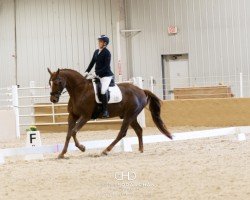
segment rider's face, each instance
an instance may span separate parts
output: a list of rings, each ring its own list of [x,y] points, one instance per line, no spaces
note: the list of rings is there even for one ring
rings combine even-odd
[[[98,43],[99,49],[103,49],[105,46],[105,42],[101,40],[98,40]]]

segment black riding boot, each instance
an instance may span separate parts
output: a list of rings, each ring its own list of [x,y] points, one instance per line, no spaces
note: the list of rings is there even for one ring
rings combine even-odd
[[[108,94],[107,93],[103,95],[102,96],[102,110],[103,114],[102,118],[108,118],[109,116],[108,109],[107,111],[108,99]]]

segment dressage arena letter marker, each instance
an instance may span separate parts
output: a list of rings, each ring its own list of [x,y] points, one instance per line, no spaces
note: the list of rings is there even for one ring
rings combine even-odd
[[[27,134],[26,143],[26,147],[40,147],[42,146],[41,141],[40,132],[38,131],[28,131]],[[25,156],[25,160],[29,160],[44,159],[43,154],[30,154],[32,155],[27,155]]]
[[[33,144],[33,138],[35,141],[36,137],[35,138],[36,134],[34,133],[32,133],[28,136],[30,136],[30,144],[32,144],[32,146],[36,146]]]

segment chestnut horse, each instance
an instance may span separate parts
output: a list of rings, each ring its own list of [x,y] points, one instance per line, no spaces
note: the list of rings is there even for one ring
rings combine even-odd
[[[49,82],[51,87],[50,100],[53,103],[58,103],[60,96],[65,88],[68,92],[70,97],[68,104],[68,110],[69,114],[68,119],[68,131],[64,147],[58,158],[63,158],[67,150],[71,137],[73,137],[75,144],[81,151],[85,152],[85,147],[79,143],[76,134],[92,117],[99,106],[96,102],[92,80],[89,80],[76,71],[69,69],[58,69],[58,71],[53,73],[48,69],[51,77]],[[163,134],[172,139],[172,136],[165,126],[160,116],[161,106],[160,99],[150,91],[141,89],[132,84],[126,83],[122,83],[118,85],[122,93],[123,100],[119,103],[111,104],[107,106],[111,117],[119,117],[123,120],[121,128],[119,133],[115,140],[102,152],[102,155],[106,155],[122,138],[126,136],[127,131],[130,125],[134,129],[139,141],[139,151],[143,153],[143,142],[142,133],[143,131],[136,118],[148,103],[153,120],[157,127]],[[101,117],[101,113],[99,113],[98,118]]]

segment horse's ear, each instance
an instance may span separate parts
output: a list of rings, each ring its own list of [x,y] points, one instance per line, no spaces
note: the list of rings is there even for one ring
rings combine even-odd
[[[48,67],[47,69],[50,75],[52,75],[52,73],[50,69]]]
[[[58,76],[60,71],[59,67],[56,73],[56,76]]]

